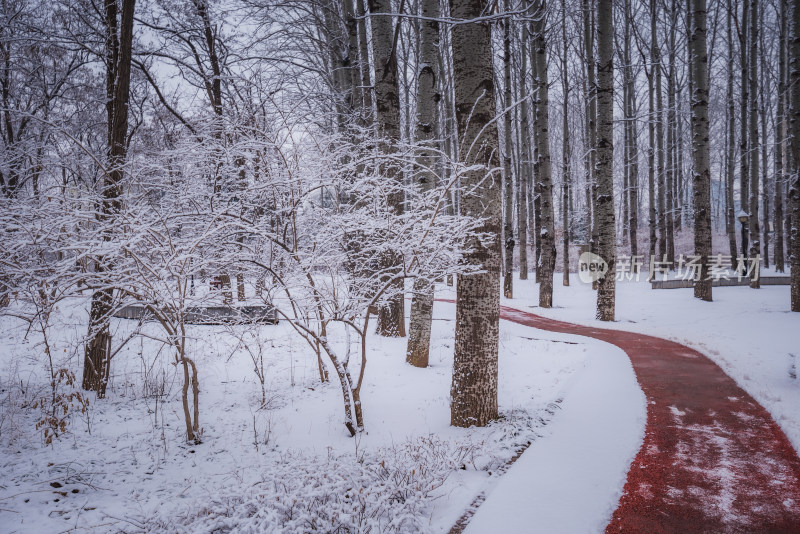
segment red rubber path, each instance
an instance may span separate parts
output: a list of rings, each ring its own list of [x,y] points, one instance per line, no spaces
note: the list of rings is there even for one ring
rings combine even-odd
[[[501,319],[544,330],[590,337],[616,345],[627,353],[648,403],[644,443],[631,466],[619,505],[606,529],[606,533],[800,533],[800,460],[787,438],[766,410],[741,388],[713,362],[702,354],[678,343],[642,334],[577,325],[546,318],[501,305]]]

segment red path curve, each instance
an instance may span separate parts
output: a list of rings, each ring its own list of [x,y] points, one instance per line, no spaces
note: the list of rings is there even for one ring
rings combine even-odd
[[[800,460],[785,435],[767,411],[706,356],[678,343],[642,334],[577,325],[546,318],[501,305],[501,319],[544,330],[590,337],[616,345],[627,353],[648,403],[644,442],[629,471],[623,494],[606,532],[643,533],[800,533]]]

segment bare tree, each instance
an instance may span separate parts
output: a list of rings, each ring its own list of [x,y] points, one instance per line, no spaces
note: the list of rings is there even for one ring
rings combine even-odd
[[[469,167],[461,176],[462,187],[461,214],[484,216],[485,221],[480,229],[487,233],[487,240],[482,242],[475,237],[472,250],[465,261],[484,269],[481,274],[459,275],[457,282],[457,302],[453,377],[451,389],[451,425],[461,427],[484,426],[498,415],[497,399],[500,279],[501,192],[497,172],[498,135],[494,120],[496,112],[490,26],[471,22],[453,26],[452,34],[453,77],[458,134],[461,140],[459,160]],[[486,14],[489,2],[485,0],[450,0],[450,16],[457,20],[470,20]]]
[[[790,45],[790,101],[789,122],[792,134],[790,139],[791,155],[791,186],[788,200],[792,215],[791,236],[791,311],[800,312],[800,9],[793,5],[791,22]]]
[[[613,178],[613,117],[614,95],[613,64],[613,20],[611,0],[597,0],[597,36],[598,48],[597,129],[598,133],[596,170],[598,187],[597,200],[597,211],[599,234],[598,253],[608,264],[606,275],[599,280],[597,298],[597,318],[604,321],[613,321],[615,316],[615,281],[616,239]]]
[[[419,144],[417,159],[419,167],[416,171],[416,178],[422,191],[430,190],[435,183],[436,175],[433,170],[438,159],[433,144],[437,139],[438,104],[441,99],[439,64],[438,58],[440,45],[439,32],[439,0],[422,0],[421,7],[420,53],[417,80],[416,140]],[[411,364],[418,367],[427,367],[429,359],[430,336],[434,295],[434,289],[426,280],[415,280],[414,285],[406,360]]]
[[[776,131],[777,137],[775,145],[774,165],[775,169],[774,214],[774,227],[776,239],[774,249],[775,270],[782,273],[785,269],[784,246],[784,227],[783,193],[786,183],[786,171],[785,164],[787,129],[786,119],[787,73],[787,42],[788,24],[787,7],[786,2],[780,2],[779,25],[780,25],[778,49],[779,59],[778,89],[776,115]]]
[[[758,0],[749,0],[750,4],[749,61],[749,159],[749,177],[750,181],[749,200],[749,232],[750,242],[749,257],[755,260],[759,259],[761,252],[759,216],[759,159],[758,96],[758,39],[759,31]],[[760,288],[760,277],[756,275],[750,278],[750,288]]]
[[[398,82],[396,43],[396,36],[399,31],[400,20],[393,24],[391,0],[369,0],[369,7],[372,32],[372,50],[375,69],[375,96],[378,133],[382,140],[381,149],[387,155],[393,150],[392,144],[400,141],[400,106]],[[377,331],[382,335],[392,337],[405,337],[404,303],[403,292],[399,292],[387,305],[381,307],[378,314]],[[392,208],[397,214],[401,214],[403,209],[403,197],[401,188],[395,188],[387,200]],[[397,165],[386,164],[383,170],[386,180],[402,183],[402,175]],[[392,252],[388,251],[382,267],[390,276],[396,273],[399,263]],[[397,284],[403,284],[399,279]]]
[[[691,53],[691,71],[693,93],[691,98],[692,106],[692,143],[694,206],[694,231],[695,253],[700,259],[701,266],[699,279],[694,283],[694,296],[702,300],[712,301],[712,282],[708,274],[708,268],[712,251],[710,191],[711,187],[710,166],[708,106],[709,94],[709,86],[706,19],[707,11],[705,0],[692,0],[692,32],[690,37]]]
[[[111,240],[109,228],[121,207],[121,187],[127,150],[128,114],[135,0],[123,0],[119,24],[116,0],[106,0],[104,5],[106,38],[106,77],[109,99],[106,106],[108,117],[108,141],[109,153],[108,170],[105,174],[102,186],[102,203],[98,213],[98,222],[106,228],[101,235],[104,240]],[[111,334],[108,323],[113,301],[113,286],[101,282],[102,286],[95,290],[92,296],[89,325],[89,338],[85,350],[82,386],[85,390],[95,391],[99,397],[104,397],[110,368]],[[113,271],[114,265],[101,256],[95,259],[95,268],[101,280],[103,271]]]
[[[553,289],[553,273],[556,259],[554,221],[553,194],[550,148],[549,125],[549,85],[547,69],[546,44],[546,8],[544,0],[534,0],[533,49],[536,67],[538,93],[535,125],[536,133],[537,156],[534,165],[534,172],[540,199],[542,227],[537,231],[541,244],[541,255],[536,272],[540,272],[539,305],[546,308],[552,307]]]
[[[503,226],[504,244],[503,293],[506,298],[513,298],[513,259],[515,244],[513,233],[513,186],[514,178],[512,170],[512,92],[511,69],[512,62],[511,31],[512,18],[508,13],[510,9],[510,0],[505,0],[503,10],[507,14],[503,21],[503,76],[504,84],[503,109],[504,129],[503,158]]]

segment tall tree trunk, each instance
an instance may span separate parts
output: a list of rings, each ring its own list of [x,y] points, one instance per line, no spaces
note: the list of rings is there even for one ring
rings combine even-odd
[[[596,192],[597,188],[596,168],[597,156],[597,98],[596,67],[594,49],[595,32],[594,27],[594,0],[582,0],[585,61],[587,78],[586,111],[586,126],[588,142],[588,148],[586,152],[587,178],[587,184],[589,188],[588,203],[591,207],[591,225],[587,230],[590,235],[590,246],[592,252],[597,253],[599,239],[598,234],[599,230],[597,212]],[[596,289],[596,283],[592,287]]]
[[[123,0],[119,28],[117,24],[117,5],[115,0],[105,0],[107,90],[110,98],[107,105],[109,156],[109,170],[103,178],[102,204],[98,218],[99,223],[106,227],[101,229],[103,240],[108,241],[112,239],[109,226],[120,211],[122,204],[121,200],[123,171],[127,153],[128,110],[135,0]],[[94,292],[91,301],[89,321],[89,340],[86,344],[82,382],[83,389],[95,391],[98,397],[104,397],[109,376],[112,338],[108,323],[113,301],[113,287],[109,285]],[[98,273],[111,272],[114,268],[113,263],[102,257],[97,257],[96,262]]]
[[[777,99],[776,122],[775,172],[774,229],[776,239],[774,249],[775,268],[777,272],[783,273],[785,269],[783,219],[784,221],[783,202],[783,188],[785,187],[786,175],[784,163],[784,159],[786,144],[786,130],[785,105],[787,88],[786,83],[787,25],[787,2],[780,2],[780,26],[778,52],[779,56],[779,83]]]
[[[788,197],[788,205],[790,209],[792,218],[791,231],[791,252],[790,256],[791,268],[791,311],[800,312],[800,9],[795,5],[792,10],[790,42],[790,88],[790,103],[789,122],[792,134],[790,138],[791,156],[791,171],[790,175],[791,185]]]
[[[484,271],[480,274],[460,275],[457,282],[457,293],[454,364],[451,391],[451,425],[460,427],[483,426],[498,416],[497,396],[500,277],[501,194],[498,177],[487,175],[497,164],[498,135],[494,120],[496,113],[490,25],[472,22],[452,27],[452,46],[455,104],[459,138],[463,140],[460,158],[467,165],[480,167],[464,173],[461,180],[464,191],[461,202],[461,214],[485,218],[480,230],[492,238],[483,244],[476,239],[466,261]],[[470,20],[484,15],[488,8],[488,0],[450,0],[450,16],[457,20]]]
[[[694,282],[694,296],[702,300],[712,301],[712,282],[708,274],[712,248],[710,189],[711,185],[710,164],[708,102],[709,98],[709,85],[706,20],[707,16],[706,0],[692,0],[692,29],[690,38],[690,73],[693,83],[691,124],[692,128],[693,192],[694,218],[694,233],[695,255],[699,256],[701,268],[699,280]]]
[[[428,191],[433,187],[436,179],[435,174],[426,170],[435,168],[436,157],[433,144],[437,138],[438,104],[441,99],[439,64],[438,58],[440,42],[439,33],[439,0],[423,0],[421,4],[421,17],[420,44],[417,79],[416,142],[420,145],[417,160],[419,164],[416,176],[422,191]],[[433,305],[434,301],[434,287],[426,281],[417,279],[414,283],[414,290],[411,306],[411,314],[406,359],[408,363],[417,367],[427,367],[429,362],[429,352]]]
[[[750,25],[749,83],[750,113],[749,117],[750,127],[750,163],[749,167],[750,177],[749,226],[750,246],[749,255],[752,260],[758,262],[761,251],[759,215],[759,140],[758,117],[758,33],[759,29],[758,14],[758,0],[750,0]],[[755,289],[760,288],[760,278],[756,273],[750,279],[750,287]],[[757,271],[761,265],[755,265]]]
[[[539,307],[552,308],[553,277],[556,250],[555,245],[553,195],[549,129],[549,96],[545,33],[546,23],[546,8],[544,0],[534,0],[533,51],[536,64],[537,85],[538,89],[535,126],[536,130],[537,156],[534,166],[541,212],[541,228],[537,230],[541,246],[541,256],[537,268],[537,273],[541,271],[539,293]]]
[[[662,83],[662,70],[660,49],[658,44],[657,23],[657,11],[656,0],[651,0],[651,67],[654,71],[655,85],[655,121],[657,168],[656,178],[658,189],[658,197],[657,202],[659,238],[658,255],[663,259],[667,254],[667,231],[665,185],[666,187],[665,166],[664,137]]]
[[[742,19],[740,27],[740,63],[741,69],[740,92],[740,197],[740,210],[746,213],[749,209],[749,146],[748,118],[749,104],[749,81],[748,54],[747,50],[749,29],[748,23],[749,17],[749,0],[742,0]],[[743,249],[741,253],[744,257],[748,253]]]
[[[769,253],[770,195],[770,181],[768,171],[767,121],[766,120],[767,114],[768,96],[770,91],[769,78],[766,67],[766,52],[764,44],[764,31],[759,36],[759,58],[761,74],[760,81],[760,104],[759,115],[762,135],[761,150],[761,179],[763,190],[762,198],[763,208],[762,214],[763,220],[763,263],[765,268],[769,268]],[[764,26],[764,5],[762,4],[759,14],[759,25]]]
[[[673,267],[675,263],[674,230],[675,196],[674,191],[675,187],[677,162],[676,153],[676,102],[675,98],[676,88],[676,71],[675,67],[677,20],[677,0],[672,0],[670,16],[669,45],[669,61],[667,81],[667,137],[666,156],[667,164],[665,185],[666,189],[665,199],[666,209],[666,244],[667,260]]]
[[[570,286],[569,260],[570,226],[570,201],[571,173],[570,166],[571,150],[570,146],[571,140],[569,129],[569,104],[570,88],[568,70],[568,52],[567,27],[566,0],[561,0],[562,53],[561,64],[563,95],[562,117],[563,121],[562,152],[562,237],[563,247],[562,252],[563,286]]]
[[[375,89],[376,115],[378,131],[381,141],[381,152],[387,156],[395,150],[395,144],[400,141],[400,108],[397,66],[397,55],[395,49],[395,35],[396,29],[391,16],[393,12],[390,0],[369,0],[370,19],[372,30],[372,47],[375,70]],[[394,296],[378,310],[377,331],[382,336],[401,337],[405,335],[403,280],[399,279],[392,283]],[[384,178],[392,183],[393,190],[387,197],[390,210],[396,214],[401,214],[403,210],[402,175],[394,164],[387,164],[383,166]],[[387,276],[399,276],[401,267],[394,251],[388,251],[382,261],[382,268],[387,272]]]
[[[519,242],[520,280],[527,280],[529,267],[528,259],[528,184],[531,179],[531,160],[529,114],[529,94],[527,90],[528,64],[528,30],[524,24],[521,29],[520,43],[521,55],[521,64],[519,76],[520,100],[521,100],[520,111],[521,118],[520,123],[520,143],[522,162],[521,166],[522,172],[517,181],[518,198],[517,203],[517,220],[518,228],[517,235]]]
[[[732,33],[733,8],[727,10],[727,33],[728,53],[726,101],[726,183],[726,229],[728,237],[731,260],[731,266],[735,268],[737,255],[735,205],[734,198],[734,184],[735,178],[734,171],[736,134],[735,123],[735,108],[733,88],[734,84],[734,51]]]
[[[626,97],[624,103],[626,119],[625,123],[628,134],[628,160],[627,165],[628,171],[627,190],[623,194],[623,198],[628,202],[628,217],[627,226],[632,258],[638,255],[638,176],[639,170],[638,161],[639,157],[638,150],[638,129],[636,117],[636,102],[635,81],[631,64],[632,60],[631,53],[631,31],[635,24],[631,11],[631,0],[626,0],[624,5],[626,26],[624,46],[624,82],[626,86]]]
[[[613,118],[614,96],[613,61],[613,25],[612,0],[597,0],[598,78],[597,101],[597,163],[596,167],[598,188],[597,201],[597,213],[599,232],[598,254],[608,263],[608,270],[605,276],[598,281],[596,318],[605,321],[613,321],[615,316],[615,276],[616,242],[613,179]]]
[[[358,26],[358,39],[360,66],[361,83],[362,87],[361,93],[362,99],[362,111],[363,115],[362,120],[362,124],[371,124],[373,109],[371,71],[369,59],[369,46],[366,29],[366,13],[365,2],[368,0],[355,0]]]
[[[654,83],[655,69],[655,63],[653,63],[647,73],[648,83],[648,183],[648,212],[649,234],[649,262],[655,257],[657,245],[657,212],[656,189],[656,167],[655,158],[656,152],[655,105],[655,87]]]
[[[504,201],[503,218],[504,254],[503,293],[506,298],[513,298],[513,257],[515,245],[513,234],[513,202],[512,143],[512,113],[510,109],[512,102],[511,69],[512,60],[511,49],[511,15],[507,15],[503,21],[504,77],[504,114],[503,181],[503,195]],[[504,7],[504,12],[508,13],[510,9],[510,0],[505,0]]]

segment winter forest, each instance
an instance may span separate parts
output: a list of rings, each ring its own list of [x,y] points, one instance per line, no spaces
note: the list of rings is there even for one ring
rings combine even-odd
[[[0,532],[363,533],[799,532],[800,528],[800,133],[800,4],[788,0],[0,0]]]

